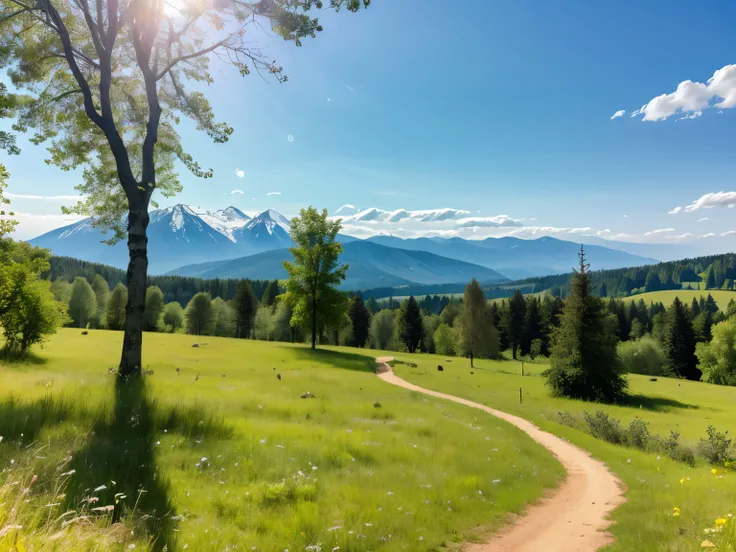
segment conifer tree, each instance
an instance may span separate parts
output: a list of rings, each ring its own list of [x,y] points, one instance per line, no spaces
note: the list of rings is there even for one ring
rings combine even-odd
[[[268,282],[261,300],[261,305],[266,306],[273,306],[275,302],[276,298],[279,294],[279,285],[278,280],[274,280]]]
[[[550,368],[545,373],[549,385],[554,395],[580,399],[611,402],[618,399],[624,394],[627,384],[617,357],[617,339],[613,330],[615,322],[612,316],[607,312],[601,299],[591,294],[591,277],[583,248],[581,247],[579,269],[575,271],[560,319],[560,326],[554,333]]]
[[[414,297],[412,295],[402,303],[397,317],[398,331],[399,339],[406,345],[407,349],[410,353],[415,353],[422,340],[424,333],[421,312]]]
[[[516,289],[512,297],[509,299],[504,324],[507,336],[510,343],[513,358],[517,359],[517,350],[523,337],[526,303],[520,291]]]
[[[677,296],[666,313],[664,337],[664,346],[665,358],[662,366],[668,371],[680,377],[695,381],[700,380],[702,373],[697,367],[697,359],[695,355],[696,343],[694,332],[689,318],[685,308]]]
[[[371,322],[371,316],[361,297],[357,295],[351,299],[348,309],[348,316],[352,324],[352,338],[349,344],[352,346],[361,348],[365,346],[369,335]]]
[[[522,338],[520,346],[522,356],[529,355],[532,344],[534,340],[541,340],[543,336],[542,319],[538,298],[531,296],[526,301],[525,317]]]
[[[252,334],[254,321],[258,306],[251,284],[247,280],[243,280],[238,285],[234,299],[235,317],[235,337],[242,338],[249,338]]]
[[[474,366],[473,362],[475,357],[488,358],[499,355],[499,339],[498,332],[491,322],[489,309],[485,295],[478,281],[474,277],[465,288],[461,312],[456,323],[458,327],[458,345],[459,353],[470,358],[470,367]]]

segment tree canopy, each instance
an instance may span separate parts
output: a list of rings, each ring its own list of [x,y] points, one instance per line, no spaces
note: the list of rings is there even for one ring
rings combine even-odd
[[[291,237],[295,245],[290,250],[293,256],[293,262],[284,261],[284,267],[289,275],[287,286],[288,299],[294,307],[291,324],[303,330],[305,334],[311,334],[311,348],[316,348],[318,335],[323,331],[330,328],[338,328],[344,320],[347,306],[347,296],[336,288],[346,277],[348,265],[339,265],[339,256],[343,250],[342,244],[335,240],[341,228],[340,221],[329,221],[326,209],[320,213],[312,207],[300,210],[300,215],[291,220]]]
[[[421,312],[414,296],[411,296],[403,302],[397,315],[398,334],[400,339],[404,344],[410,353],[416,352],[424,336],[423,323]]]
[[[129,260],[125,332],[119,372],[123,376],[139,373],[142,363],[142,331],[148,261],[147,250],[148,209],[155,192],[167,198],[182,190],[176,167],[183,164],[195,177],[208,178],[214,175],[186,151],[179,134],[180,120],[187,119],[216,143],[226,142],[234,130],[228,123],[217,120],[207,97],[201,90],[214,82],[213,59],[220,65],[229,64],[243,76],[255,71],[284,83],[287,79],[281,67],[267,57],[251,36],[268,26],[279,36],[300,46],[303,38],[316,36],[323,28],[311,12],[323,8],[322,0],[217,1],[185,0],[175,3],[140,0],[45,0],[38,2],[23,0],[0,0],[0,69],[4,69],[19,93],[9,98],[17,131],[33,133],[32,142],[48,146],[48,162],[64,170],[83,169],[79,190],[86,198],[66,210],[92,217],[94,226],[112,230],[111,240],[119,240],[127,233]],[[330,0],[328,7],[356,12],[371,2],[367,0]]]
[[[575,272],[573,281],[560,318],[560,326],[555,330],[554,334],[550,367],[545,373],[549,385],[553,394],[572,398],[610,402],[620,398],[626,389],[627,382],[622,373],[622,369],[617,357],[617,339],[613,328],[615,321],[605,308],[603,301],[591,294],[591,279],[584,252],[581,247],[579,269]]]
[[[497,329],[491,324],[488,304],[478,281],[474,277],[466,287],[463,299],[462,309],[459,316],[458,349],[461,354],[468,356],[472,368],[474,358],[488,358],[499,354],[499,338]]]

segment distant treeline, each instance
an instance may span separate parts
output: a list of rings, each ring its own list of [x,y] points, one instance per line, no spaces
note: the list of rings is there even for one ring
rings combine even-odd
[[[733,289],[736,278],[736,254],[729,253],[661,263],[654,265],[595,271],[591,271],[593,291],[602,297],[622,297],[651,291],[689,289],[699,289],[703,281],[703,289]],[[512,287],[527,288],[522,291],[533,293],[548,290],[554,295],[566,296],[567,286],[572,274],[564,274],[530,278],[503,285],[506,291],[513,291]],[[502,289],[499,285],[496,289]]]
[[[158,286],[163,291],[165,303],[175,301],[184,306],[199,292],[209,292],[212,298],[219,297],[226,301],[234,298],[238,283],[242,280],[234,279],[205,279],[189,277],[171,276],[149,276],[147,286]],[[96,274],[102,276],[113,289],[119,282],[127,286],[126,271],[106,265],[84,261],[69,257],[52,256],[50,260],[50,269],[41,276],[51,281],[62,280],[69,282],[73,281],[75,277],[83,277],[91,284]],[[259,299],[263,296],[270,282],[269,280],[249,280],[255,296]]]

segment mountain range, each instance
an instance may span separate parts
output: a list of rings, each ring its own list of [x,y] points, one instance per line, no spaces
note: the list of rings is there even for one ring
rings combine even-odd
[[[548,237],[525,239],[511,237],[470,240],[459,238],[402,238],[391,236],[374,236],[365,240],[339,235],[345,249],[342,259],[351,266],[344,287],[350,289],[404,285],[408,283],[433,284],[467,282],[472,276],[485,283],[567,272],[575,264],[579,243]],[[149,244],[149,270],[151,274],[175,274],[208,277],[285,278],[282,262],[290,258],[288,249],[291,245],[289,220],[275,210],[268,210],[251,217],[235,207],[214,211],[181,204],[151,212],[148,230]],[[56,255],[73,257],[123,268],[127,267],[128,255],[125,240],[112,246],[101,242],[109,237],[94,227],[92,219],[85,219],[30,240],[31,244],[50,249]],[[419,211],[383,211],[376,209],[359,210],[345,205],[337,216],[352,217],[353,222],[383,219],[433,222],[450,219],[461,221],[469,216],[469,212],[451,209]],[[653,263],[655,259],[600,245],[587,245],[586,251],[595,270]]]

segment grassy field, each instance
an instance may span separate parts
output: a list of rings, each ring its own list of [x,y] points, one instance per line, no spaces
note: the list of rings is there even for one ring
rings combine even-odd
[[[302,346],[182,335],[145,334],[145,378],[119,386],[108,370],[116,364],[122,333],[63,329],[32,360],[23,364],[0,364],[0,552],[122,550],[215,551],[254,550],[271,551],[430,550],[479,536],[500,526],[508,512],[517,512],[563,478],[563,469],[549,453],[513,427],[472,410],[389,386],[376,378],[372,351],[309,351]]]
[[[577,413],[602,409],[626,423],[637,417],[649,422],[649,431],[665,436],[672,430],[681,433],[683,438],[693,443],[706,436],[705,429],[709,424],[722,431],[736,432],[736,389],[691,382],[660,378],[654,383],[644,376],[629,375],[631,398],[628,406],[606,406],[549,397],[541,373],[547,365],[525,363],[525,376],[520,376],[520,362],[477,361],[472,374],[467,359],[446,359],[436,356],[393,354],[398,358],[417,364],[416,369],[400,364],[394,369],[398,375],[420,386],[467,398],[532,420],[541,427],[567,439],[605,461],[627,486],[627,502],[615,511],[613,531],[617,542],[605,550],[622,552],[643,551],[681,552],[700,550],[702,541],[709,540],[727,551],[724,533],[704,533],[713,527],[717,518],[729,519],[728,514],[736,514],[736,473],[720,469],[715,474],[702,462],[693,467],[652,454],[598,440],[578,430],[558,423],[558,412]],[[523,404],[519,403],[519,388],[523,388]],[[443,373],[436,370],[437,363],[443,364]],[[675,517],[675,507],[680,509]]]
[[[704,290],[700,291],[694,290],[667,290],[663,291],[649,292],[623,298],[624,301],[638,301],[642,299],[648,304],[655,302],[662,302],[665,306],[669,306],[677,296],[682,301],[689,305],[694,298],[700,299],[700,297],[706,298],[708,294],[711,294],[720,309],[725,310],[728,304],[731,299],[736,299],[736,292],[724,290]]]

